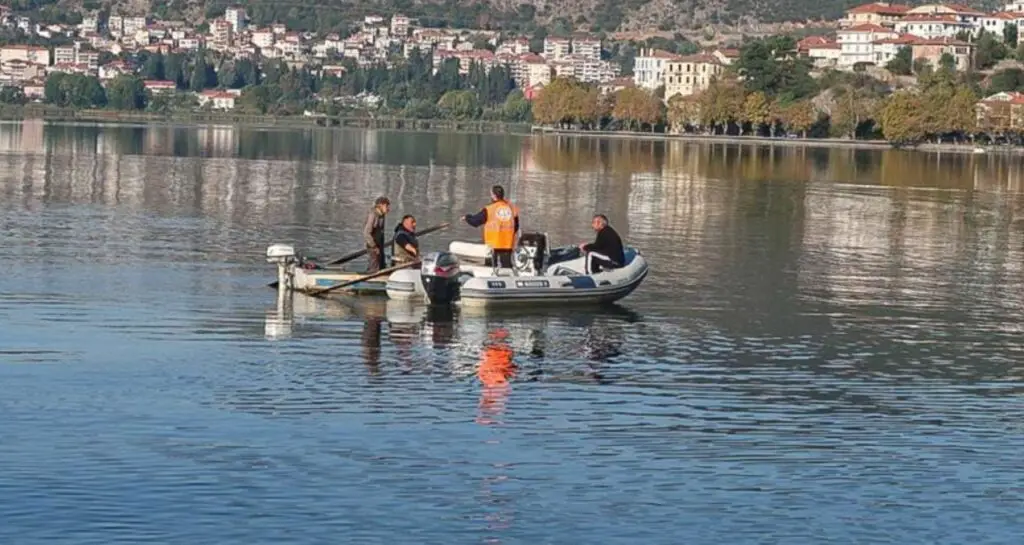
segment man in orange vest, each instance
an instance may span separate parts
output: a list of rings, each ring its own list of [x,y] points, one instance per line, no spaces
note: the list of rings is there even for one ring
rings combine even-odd
[[[492,202],[476,214],[467,214],[462,218],[466,223],[474,228],[483,225],[483,235],[484,243],[491,248],[496,266],[504,268],[512,268],[512,256],[515,245],[516,234],[519,230],[519,212],[517,207],[505,199],[505,191],[501,185],[494,185],[491,190]]]

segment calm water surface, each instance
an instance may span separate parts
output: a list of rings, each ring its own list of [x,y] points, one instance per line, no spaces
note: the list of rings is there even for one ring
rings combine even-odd
[[[0,124],[0,256],[5,274],[0,275],[0,543],[711,543],[1019,543],[1024,531],[1024,375],[1021,164],[1007,158],[836,150],[762,149],[655,142],[402,133],[64,126]],[[589,240],[588,218],[599,211],[648,255],[653,271],[639,291],[609,311],[449,314],[363,298],[337,303],[298,298],[283,305],[265,285],[275,274],[261,254],[272,242],[292,242],[309,255],[340,255],[358,243],[358,225],[371,198],[386,193],[394,202],[393,220],[410,211],[424,227],[478,209],[492,183],[503,183],[524,210],[526,229],[547,231],[557,245]],[[515,374],[505,386],[485,383],[495,355],[511,351]],[[422,240],[431,249],[478,234],[462,226]]]

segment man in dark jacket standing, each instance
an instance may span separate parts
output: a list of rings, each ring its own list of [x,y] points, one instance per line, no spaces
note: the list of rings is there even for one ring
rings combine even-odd
[[[592,227],[596,233],[596,237],[593,243],[579,245],[580,250],[587,254],[587,271],[589,275],[605,270],[619,268],[625,265],[624,249],[622,241],[619,235],[609,224],[606,216],[599,214],[592,218]]]
[[[369,261],[367,273],[372,273],[380,271],[385,267],[384,252],[384,229],[386,216],[390,208],[390,200],[382,195],[375,200],[373,209],[369,213],[363,229],[363,236]]]

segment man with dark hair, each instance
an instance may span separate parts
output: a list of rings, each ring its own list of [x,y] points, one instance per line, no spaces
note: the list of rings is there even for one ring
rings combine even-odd
[[[384,256],[384,231],[385,219],[390,207],[390,201],[385,195],[376,199],[364,225],[363,232],[364,243],[366,247],[369,261],[367,272],[372,273],[380,271],[385,267]]]
[[[412,262],[420,258],[418,246],[418,241],[415,234],[416,220],[414,216],[406,214],[402,219],[400,223],[396,226],[393,247],[393,257],[395,265],[399,265]]]
[[[462,219],[472,227],[484,226],[483,233],[484,243],[491,248],[494,262],[497,267],[512,268],[512,255],[515,244],[516,235],[520,230],[519,213],[518,208],[506,199],[504,188],[500,185],[494,185],[491,190],[492,202],[476,214],[467,214]]]
[[[591,274],[624,266],[625,262],[623,243],[619,235],[609,224],[607,217],[602,214],[597,214],[592,217],[592,227],[596,233],[596,237],[593,243],[579,245],[580,250],[587,254],[587,273]]]

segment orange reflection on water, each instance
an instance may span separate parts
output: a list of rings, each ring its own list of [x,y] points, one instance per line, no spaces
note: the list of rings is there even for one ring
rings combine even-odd
[[[509,332],[502,327],[491,332],[481,354],[477,375],[482,385],[477,422],[484,425],[499,423],[496,419],[503,413],[511,389],[510,382],[515,375],[517,368],[513,360],[514,352],[507,342]]]

